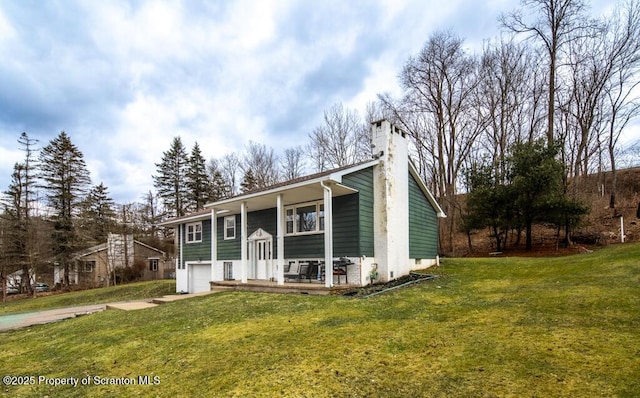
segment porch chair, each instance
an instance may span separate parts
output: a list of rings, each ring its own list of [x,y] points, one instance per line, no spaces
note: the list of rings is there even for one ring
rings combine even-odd
[[[288,279],[299,279],[299,265],[297,261],[290,261],[288,265],[285,265],[284,272],[284,276],[285,280]]]
[[[308,279],[310,283],[311,282],[311,278],[309,274],[311,268],[309,262],[304,262],[300,264],[300,265],[298,277],[298,282],[302,282],[303,279]]]

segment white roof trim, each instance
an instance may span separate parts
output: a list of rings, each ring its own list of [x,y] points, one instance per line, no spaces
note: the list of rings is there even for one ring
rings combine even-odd
[[[169,227],[187,223],[200,221],[207,220],[211,218],[211,213],[210,211],[206,213],[195,214],[188,216],[177,218],[173,218],[162,222],[157,224],[159,226],[165,226]]]

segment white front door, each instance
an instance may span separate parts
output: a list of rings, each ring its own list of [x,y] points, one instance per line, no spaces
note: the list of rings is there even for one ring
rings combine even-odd
[[[271,276],[268,268],[271,262],[271,239],[264,239],[262,240],[254,240],[254,245],[252,266],[249,277],[253,279],[258,279],[265,280],[270,278]]]
[[[248,279],[268,280],[274,277],[274,273],[272,268],[273,239],[272,235],[260,228],[248,237],[249,262],[247,275]]]

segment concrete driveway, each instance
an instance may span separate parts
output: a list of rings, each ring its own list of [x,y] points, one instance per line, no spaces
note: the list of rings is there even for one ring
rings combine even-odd
[[[26,313],[12,314],[0,316],[0,331],[17,329],[34,325],[49,323],[102,311],[106,309],[106,303],[99,305],[93,305],[69,307]]]
[[[69,307],[25,313],[11,314],[0,316],[0,332],[4,331],[17,329],[35,325],[50,323],[76,317],[90,314],[108,309],[125,310],[135,310],[155,307],[160,304],[166,303],[198,296],[215,293],[218,291],[209,291],[201,293],[168,295],[160,298],[101,304]]]

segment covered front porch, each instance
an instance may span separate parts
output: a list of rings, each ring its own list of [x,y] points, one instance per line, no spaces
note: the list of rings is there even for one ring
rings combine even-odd
[[[283,286],[293,283],[321,284],[328,290],[336,284],[362,284],[360,272],[347,275],[346,261],[352,266],[356,260],[342,259],[341,255],[358,251],[356,246],[341,246],[340,253],[334,252],[334,199],[357,193],[357,189],[342,184],[342,173],[338,171],[311,176],[289,184],[208,204],[211,216],[212,235],[218,239],[211,239],[212,266],[210,282],[238,283],[247,285],[256,281]],[[239,246],[236,250],[237,257],[229,255],[229,239],[237,239]],[[369,167],[373,164],[365,163],[362,168]],[[223,273],[220,266],[221,261],[225,266]],[[291,270],[302,266],[304,270]],[[357,244],[357,234],[352,237]],[[325,277],[325,267],[330,277]],[[232,266],[234,272],[227,272]],[[341,226],[344,232],[344,219]]]

